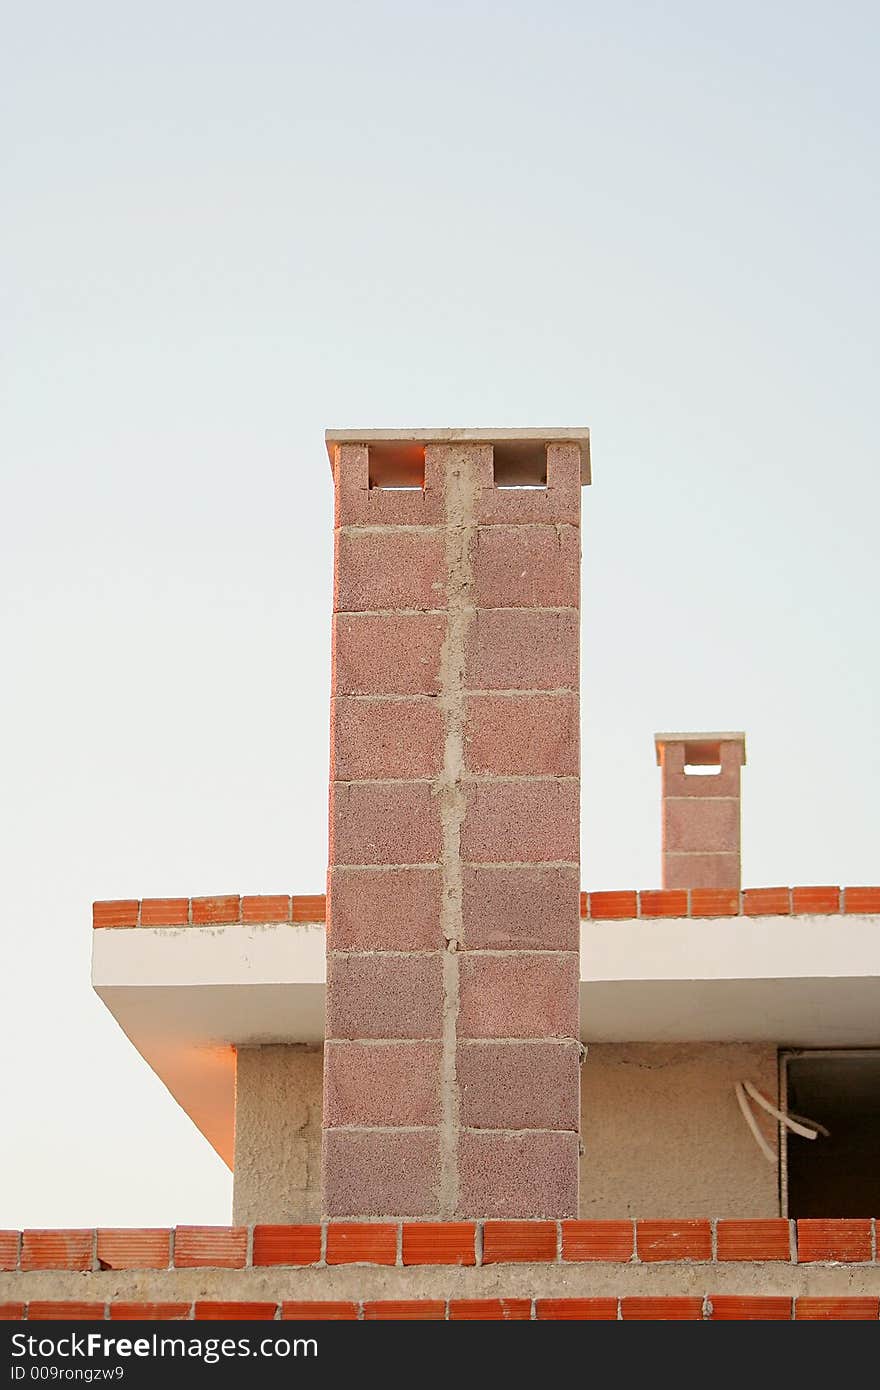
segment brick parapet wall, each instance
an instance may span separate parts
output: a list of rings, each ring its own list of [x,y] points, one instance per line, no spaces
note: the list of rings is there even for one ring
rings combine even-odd
[[[335,1267],[349,1265],[482,1267],[509,1264],[577,1264],[587,1262],[618,1264],[777,1262],[788,1264],[840,1263],[879,1266],[875,1219],[694,1219],[674,1220],[570,1220],[439,1222],[328,1221],[308,1225],[188,1226],[165,1228],[30,1229],[0,1232],[0,1272],[24,1274],[49,1270],[89,1273],[101,1271]]]
[[[583,920],[626,920],[642,918],[718,918],[738,916],[859,915],[880,915],[880,887],[805,886],[743,889],[629,890],[581,892],[580,915]],[[191,898],[158,898],[97,901],[93,905],[94,929],[214,925],[266,925],[274,923],[323,923],[326,919],[326,895],[226,895]]]
[[[672,1221],[396,1222],[323,1223],[307,1226],[179,1227],[174,1230],[65,1230],[0,1232],[0,1316],[10,1318],[128,1318],[567,1319],[878,1319],[880,1277],[874,1220],[725,1220]]]
[[[878,1320],[878,1298],[874,1296],[822,1296],[726,1295],[717,1293],[700,1296],[600,1296],[577,1298],[531,1298],[352,1300],[300,1300],[264,1301],[230,1300],[149,1301],[127,1300],[36,1300],[0,1303],[0,1320],[30,1321],[166,1320],[259,1321],[394,1320]]]

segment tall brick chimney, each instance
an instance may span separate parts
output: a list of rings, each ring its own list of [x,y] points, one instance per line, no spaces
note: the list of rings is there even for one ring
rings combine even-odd
[[[579,724],[578,661],[581,485],[589,481],[589,435],[578,431],[328,431],[336,495],[323,1172],[323,1204],[327,1216],[446,1218],[461,1216],[557,1217],[577,1214],[579,1101]]]
[[[741,888],[741,847],[740,836],[741,768],[745,763],[745,734],[738,732],[717,733],[659,733],[654,736],[657,761],[662,770],[662,880],[664,888]]]

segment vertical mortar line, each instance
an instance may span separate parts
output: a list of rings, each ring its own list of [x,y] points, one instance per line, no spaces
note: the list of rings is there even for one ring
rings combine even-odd
[[[871,1262],[876,1263],[877,1256],[876,1235],[876,1218],[871,1218],[870,1230],[871,1238]]]
[[[395,1263],[397,1267],[403,1267],[402,1246],[403,1221],[398,1221],[396,1225],[395,1258]]]
[[[483,1261],[483,1220],[478,1220],[475,1224],[475,1267],[482,1267]]]
[[[713,1263],[717,1263],[717,1218],[711,1218],[710,1225],[711,1259]]]
[[[458,1119],[459,1103],[456,1066],[457,1026],[459,1007],[459,970],[458,953],[462,938],[462,882],[460,840],[466,805],[464,789],[464,709],[465,641],[474,584],[470,551],[475,522],[479,480],[473,461],[465,452],[446,451],[444,461],[445,536],[447,629],[441,652],[439,702],[445,725],[443,770],[432,787],[439,800],[442,832],[441,873],[441,928],[444,940],[442,1033],[439,1215],[443,1220],[452,1218],[458,1209]]]
[[[328,1224],[326,1220],[321,1220],[320,1225],[321,1231],[318,1263],[320,1267],[326,1267],[326,1254],[327,1244]]]

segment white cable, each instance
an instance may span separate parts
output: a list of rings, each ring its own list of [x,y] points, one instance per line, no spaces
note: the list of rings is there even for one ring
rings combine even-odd
[[[777,1160],[776,1155],[765,1139],[759,1128],[755,1117],[748,1103],[742,1082],[735,1082],[735,1089],[736,1097],[741,1111],[752,1134],[759,1148],[769,1163],[775,1166]]]
[[[788,1111],[787,1113],[790,1118],[799,1121],[803,1124],[814,1127],[816,1131],[824,1137],[831,1137],[830,1131],[823,1125],[820,1122],[814,1121],[795,1112]]]
[[[812,1128],[807,1128],[807,1125],[813,1126],[814,1122],[808,1121],[804,1124],[800,1124],[791,1116],[777,1109],[750,1081],[746,1080],[743,1084],[747,1094],[769,1114],[785,1125],[788,1129],[806,1139],[815,1140],[819,1131],[823,1132],[827,1138],[828,1133],[821,1125],[816,1125]]]

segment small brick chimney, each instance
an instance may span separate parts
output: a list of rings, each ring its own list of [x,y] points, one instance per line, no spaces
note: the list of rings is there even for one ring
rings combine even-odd
[[[654,736],[657,761],[662,770],[662,883],[664,888],[741,888],[741,849],[740,834],[741,768],[745,763],[745,735],[740,732],[717,733],[659,733]]]
[[[580,485],[589,481],[589,435],[580,431],[329,431],[327,437],[336,491],[323,1174],[323,1205],[327,1216],[446,1218],[461,1216],[557,1217],[577,1214],[579,1102],[579,658]]]

